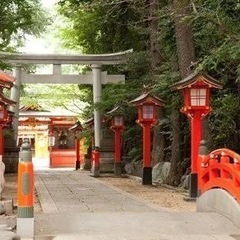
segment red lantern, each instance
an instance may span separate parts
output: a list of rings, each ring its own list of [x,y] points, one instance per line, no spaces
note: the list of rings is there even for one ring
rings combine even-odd
[[[165,105],[164,101],[159,98],[155,96],[150,94],[150,92],[145,92],[137,98],[129,102],[132,104],[138,107],[138,116],[137,123],[139,123],[143,128],[143,169],[142,184],[147,185],[151,185],[152,183],[152,177],[151,156],[151,130],[150,132],[151,127],[155,125],[157,121],[157,111],[158,107],[163,106]]]
[[[184,101],[184,105],[181,109],[181,111],[188,116],[191,122],[191,166],[190,183],[189,192],[191,198],[196,198],[198,194],[197,187],[197,170],[198,172],[197,161],[198,153],[200,141],[202,140],[202,119],[211,111],[210,102],[210,90],[213,88],[217,89],[221,89],[223,87],[216,80],[209,76],[203,73],[197,74],[190,74],[189,76],[173,85],[172,88],[174,90],[181,90],[183,93]]]
[[[7,110],[7,124],[10,125],[12,124],[14,115],[14,112]]]
[[[0,102],[0,122],[3,123],[7,120],[7,118],[6,105],[2,102]]]
[[[214,88],[219,89],[223,88],[221,86],[216,80],[205,74],[191,74],[186,78],[178,82],[172,86],[173,91],[174,90],[181,90],[183,94],[184,100],[184,105],[181,110],[182,112],[186,114],[186,115],[191,114],[196,111],[202,111],[202,114],[207,114],[211,111],[210,102],[210,89]]]
[[[122,128],[124,125],[123,116],[114,116],[112,119],[112,128],[117,128],[115,127]]]
[[[110,116],[112,117],[112,121],[111,128],[114,132],[115,133],[114,148],[115,152],[114,159],[114,174],[117,176],[121,176],[122,168],[121,154],[122,146],[122,133],[124,129],[124,120],[122,115],[124,111],[124,110],[122,107],[118,106],[106,113],[106,116]]]
[[[8,122],[9,118],[10,110],[8,115],[8,112],[7,107],[11,105],[15,105],[16,103],[16,102],[11,100],[7,98],[0,92],[0,123],[2,124],[6,124]],[[13,114],[12,115],[13,117]]]
[[[144,102],[144,103],[138,106],[138,121],[141,122],[150,122],[155,123],[157,118],[157,106],[153,103],[149,102]]]
[[[149,123],[153,125],[156,123],[157,119],[157,111],[158,107],[163,106],[165,105],[164,101],[157,97],[149,94],[151,93],[150,92],[144,93],[137,98],[129,102],[132,104],[138,107],[138,119],[137,121],[140,125],[145,123]]]
[[[7,125],[7,106],[9,105],[13,105],[17,103],[7,98],[0,92],[0,156],[4,155],[3,154],[4,145],[3,142],[3,127]]]

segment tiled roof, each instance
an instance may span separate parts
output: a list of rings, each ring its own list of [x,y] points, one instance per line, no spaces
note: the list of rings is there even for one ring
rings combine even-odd
[[[12,87],[13,86],[14,78],[10,76],[6,73],[2,71],[0,71],[0,86],[3,87],[8,88],[8,89]]]

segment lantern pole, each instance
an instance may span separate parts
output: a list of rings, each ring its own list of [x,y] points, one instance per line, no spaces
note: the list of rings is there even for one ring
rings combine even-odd
[[[191,116],[191,170],[189,184],[189,197],[192,198],[196,198],[198,195],[198,184],[197,180],[198,176],[198,169],[197,162],[198,154],[200,143],[202,136],[202,119],[204,116],[201,111],[195,111]]]
[[[75,168],[76,170],[80,169],[80,140],[76,135],[75,139],[75,143],[76,155],[76,164]]]
[[[121,168],[121,137],[122,129],[120,128],[116,128],[114,129],[115,135],[115,147],[114,145],[115,151],[115,155],[114,170],[114,174],[117,176],[121,176],[122,171]]]
[[[4,125],[0,124],[0,159],[2,159],[4,146],[3,139],[3,126]]]
[[[143,129],[143,167],[142,180],[142,184],[145,185],[151,185],[152,183],[152,176],[151,157],[151,124],[149,123],[145,123],[142,125]]]
[[[201,115],[204,115],[200,112],[195,112],[191,118],[191,162],[191,172],[193,173],[197,173],[197,161],[199,148],[200,142],[202,138],[202,118],[205,117]]]

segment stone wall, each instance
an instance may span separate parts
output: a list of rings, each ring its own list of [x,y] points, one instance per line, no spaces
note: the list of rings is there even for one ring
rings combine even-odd
[[[114,170],[114,132],[108,128],[103,128],[101,132],[100,152],[100,172],[113,172]]]
[[[3,162],[5,165],[5,173],[17,173],[19,157],[19,153],[20,149],[19,147],[8,147],[4,148]]]

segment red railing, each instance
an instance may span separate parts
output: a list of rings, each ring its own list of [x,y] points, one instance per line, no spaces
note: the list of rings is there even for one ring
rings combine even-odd
[[[204,153],[204,150],[201,154],[201,148],[198,158],[199,169],[198,174],[198,187],[200,194],[204,193],[208,190],[215,188],[219,188],[223,189],[227,191],[240,203],[240,155],[231,150],[224,148],[215,150],[208,154]]]

